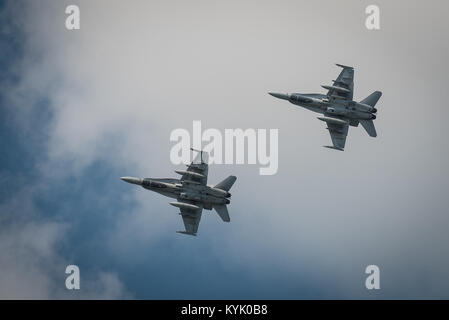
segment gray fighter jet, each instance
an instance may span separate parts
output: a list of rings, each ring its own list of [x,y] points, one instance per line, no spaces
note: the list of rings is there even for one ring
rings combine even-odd
[[[343,69],[337,79],[333,81],[333,86],[322,85],[323,88],[328,90],[327,94],[304,94],[294,93],[290,94],[272,93],[268,94],[280,99],[287,100],[291,103],[324,115],[324,117],[317,118],[327,123],[327,128],[330,133],[333,145],[325,147],[342,151],[344,150],[346,138],[349,126],[357,127],[360,123],[371,137],[376,137],[377,135],[373,121],[376,117],[377,110],[375,106],[382,94],[380,91],[376,91],[361,101],[357,102],[353,100],[353,88],[354,70],[352,67],[336,64]]]
[[[236,180],[236,176],[230,176],[221,182],[214,186],[207,185],[208,170],[208,166],[207,162],[203,161],[203,151],[198,151],[199,153],[192,163],[187,166],[187,170],[176,170],[175,172],[181,175],[181,179],[163,178],[146,178],[120,177],[123,181],[141,186],[146,189],[159,193],[165,196],[177,199],[175,202],[170,202],[171,205],[179,208],[185,227],[185,231],[176,231],[179,233],[196,236],[203,209],[210,210],[215,209],[223,221],[230,222],[230,217],[226,205],[230,203],[230,199],[231,195],[229,191]]]

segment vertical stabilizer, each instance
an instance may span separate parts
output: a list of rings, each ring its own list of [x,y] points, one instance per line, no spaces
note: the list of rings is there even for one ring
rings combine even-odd
[[[230,176],[224,180],[213,187],[226,191],[229,191],[235,182],[237,178],[234,176]]]
[[[360,102],[360,103],[369,105],[370,106],[374,107],[382,95],[382,92],[378,91],[376,91],[374,92]]]
[[[374,124],[372,120],[360,120],[360,123],[366,131],[371,137],[376,137],[377,135],[377,133]]]

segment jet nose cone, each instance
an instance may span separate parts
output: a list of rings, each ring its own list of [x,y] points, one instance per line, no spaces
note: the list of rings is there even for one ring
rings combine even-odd
[[[270,92],[269,93],[270,95],[277,98],[287,100],[289,100],[289,94],[276,93]]]
[[[134,184],[141,185],[142,183],[142,179],[133,177],[121,177],[120,179],[126,182]]]

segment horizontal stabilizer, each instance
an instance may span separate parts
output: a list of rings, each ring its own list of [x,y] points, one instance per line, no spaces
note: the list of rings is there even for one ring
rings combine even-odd
[[[230,222],[230,218],[227,207],[226,205],[214,205],[214,208],[218,214],[224,222]]]
[[[237,178],[234,176],[230,176],[224,180],[213,187],[226,191],[229,191],[235,182]]]
[[[374,124],[372,120],[360,120],[360,123],[366,131],[371,137],[376,137],[377,135],[377,133]]]

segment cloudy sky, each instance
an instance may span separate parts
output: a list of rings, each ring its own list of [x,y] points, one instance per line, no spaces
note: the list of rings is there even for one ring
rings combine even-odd
[[[449,211],[449,183],[447,125],[449,106],[447,101],[449,9],[448,1],[375,1],[380,8],[380,31],[370,31],[365,28],[365,7],[373,3],[362,0],[280,1],[38,1],[0,1],[0,206],[0,298],[37,298],[244,299],[449,298]],[[203,129],[248,128],[279,129],[279,170],[275,176],[260,176],[258,165],[212,165],[209,170],[209,183],[217,183],[230,174],[238,175],[230,207],[231,223],[224,224],[213,211],[204,211],[197,238],[174,233],[184,227],[176,209],[168,205],[169,199],[122,182],[119,176],[174,177],[177,166],[170,163],[170,133],[177,128],[192,130],[192,120],[201,120]],[[320,85],[330,83],[340,72],[334,62],[355,67],[355,99],[360,100],[376,90],[383,91],[376,123],[378,138],[370,138],[362,128],[350,128],[344,153],[320,147],[331,142],[324,125],[314,114],[269,96],[267,92],[324,92]],[[68,291],[65,287],[65,266],[76,263],[81,269],[81,291]],[[81,30],[69,31],[65,28],[65,7],[76,3],[81,11]],[[366,291],[364,268],[371,264],[379,265],[381,290]]]

